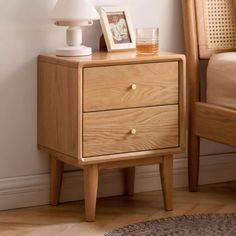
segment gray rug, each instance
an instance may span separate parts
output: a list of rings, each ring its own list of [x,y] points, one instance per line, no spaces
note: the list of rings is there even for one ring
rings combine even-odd
[[[236,236],[236,213],[230,214],[203,214],[187,216],[183,216],[167,218],[156,220],[143,222],[122,227],[113,231],[109,233],[105,234],[105,236]]]

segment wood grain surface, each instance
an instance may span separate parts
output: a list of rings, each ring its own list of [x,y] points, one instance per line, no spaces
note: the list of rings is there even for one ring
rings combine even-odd
[[[101,52],[93,52],[92,56],[78,57],[59,57],[54,54],[42,55],[39,56],[39,61],[44,62],[76,68],[81,67],[95,66],[114,65],[133,64],[142,63],[159,62],[178,61],[185,60],[185,56],[182,54],[178,54],[166,52],[160,52],[157,54],[148,55],[137,54],[136,51],[124,51],[120,52],[113,53]]]
[[[59,158],[52,156],[50,156],[51,160],[51,167],[50,192],[50,204],[54,206],[58,205],[60,200],[60,196],[62,181],[63,177],[64,163],[57,159]]]
[[[191,193],[184,188],[174,190],[174,199],[175,211],[165,211],[163,208],[162,191],[158,191],[134,194],[134,197],[128,197],[121,196],[98,199],[97,214],[96,222],[92,223],[84,223],[84,201],[65,203],[57,207],[48,206],[44,206],[5,211],[0,211],[0,236],[48,236],[52,235],[63,236],[96,236],[103,235],[107,232],[126,225],[144,221],[162,218],[203,213],[236,213],[236,182],[218,184],[202,186],[199,187],[199,192],[195,193]]]
[[[162,188],[164,202],[165,210],[170,211],[174,210],[173,209],[173,155],[167,155],[163,157],[163,162],[159,165]]]
[[[175,104],[178,103],[178,87],[179,81],[178,66],[178,62],[167,62],[163,63],[152,63],[129,65],[86,68],[84,70],[84,112],[92,111],[116,109],[137,107],[159,105]]]
[[[205,103],[196,103],[196,134],[202,137],[236,147],[236,110],[231,109],[220,106]]]
[[[174,105],[170,106],[163,106],[131,109],[115,111],[111,111],[88,113],[84,114],[83,146],[83,153],[84,157],[108,154],[131,152],[146,150],[160,149],[172,147],[177,147],[179,142],[178,137],[179,133],[178,124],[179,118],[178,105]],[[131,134],[132,129],[136,130],[136,134]]]
[[[74,68],[66,67],[48,63],[39,62],[38,67],[38,145],[66,154],[70,156],[77,157],[78,139],[78,92],[77,88],[78,78],[78,71]]]
[[[98,179],[99,175],[98,170],[98,166],[96,165],[89,165],[85,167],[84,172],[84,186],[85,206],[85,217],[87,222],[92,222],[95,220],[96,208],[97,195],[98,183]]]
[[[190,191],[197,191],[199,170],[199,161],[200,141],[199,137],[195,133],[196,128],[195,123],[196,116],[195,103],[200,101],[200,66],[198,44],[198,38],[196,16],[196,11],[195,0],[182,0],[183,12],[184,31],[187,62],[187,72],[189,92],[188,94],[189,106],[188,134],[188,155],[189,177],[189,187]]]

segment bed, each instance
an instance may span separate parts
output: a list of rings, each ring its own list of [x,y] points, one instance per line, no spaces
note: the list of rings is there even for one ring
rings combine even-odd
[[[198,191],[199,159],[200,137],[236,147],[236,53],[236,13],[234,4],[234,0],[182,0],[187,63],[187,78],[189,89],[189,115],[188,138],[188,155],[189,177],[189,191]],[[207,72],[207,80],[206,101],[200,101],[200,60],[209,60]]]
[[[229,52],[227,53],[221,53],[213,55],[210,60],[208,65],[207,72],[207,83],[206,98],[207,103],[218,105],[234,109],[236,109],[236,52]]]

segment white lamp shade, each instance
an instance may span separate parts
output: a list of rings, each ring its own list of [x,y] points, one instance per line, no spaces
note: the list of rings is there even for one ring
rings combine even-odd
[[[57,21],[77,21],[96,20],[100,18],[100,17],[98,13],[92,3],[88,0],[58,0],[51,14],[50,18]]]

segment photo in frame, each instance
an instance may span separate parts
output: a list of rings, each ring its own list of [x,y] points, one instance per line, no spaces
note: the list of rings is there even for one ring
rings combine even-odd
[[[135,32],[132,23],[130,15],[127,9],[128,8],[120,7],[100,7],[99,11],[101,16],[100,20],[103,33],[107,48],[108,51],[127,50],[136,48],[135,39]]]

